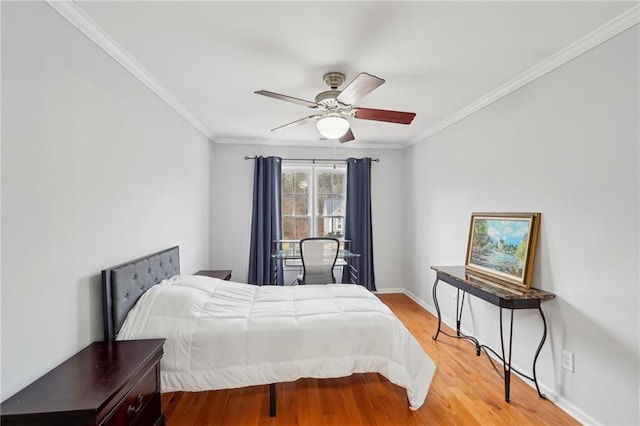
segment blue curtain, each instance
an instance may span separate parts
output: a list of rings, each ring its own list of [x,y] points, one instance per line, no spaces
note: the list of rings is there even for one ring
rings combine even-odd
[[[359,253],[360,257],[358,266],[359,276],[359,283],[371,291],[376,291],[373,260],[372,222],[371,217],[371,158],[365,158],[359,159],[347,158],[347,185],[345,223],[345,240],[351,240],[351,250],[355,253]],[[343,283],[349,282],[348,270],[343,271]]]
[[[257,285],[272,284],[271,251],[272,241],[280,239],[282,235],[281,214],[281,169],[282,159],[278,157],[266,157],[258,156],[255,161],[254,178],[250,253],[248,275],[248,283]],[[278,273],[278,284],[282,285],[282,273]]]

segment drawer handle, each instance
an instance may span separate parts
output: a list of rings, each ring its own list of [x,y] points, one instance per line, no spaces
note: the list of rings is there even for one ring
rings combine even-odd
[[[143,400],[143,396],[140,394],[136,397],[137,407],[132,406],[134,405],[129,405],[129,407],[127,409],[127,414],[130,415],[134,413],[136,413],[141,409]]]

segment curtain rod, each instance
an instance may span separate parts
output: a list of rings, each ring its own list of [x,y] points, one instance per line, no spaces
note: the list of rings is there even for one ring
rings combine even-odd
[[[314,163],[317,162],[345,162],[348,160],[344,159],[327,159],[305,158],[282,158],[283,161],[310,161]],[[257,158],[257,156],[250,157],[245,155],[244,159],[247,160],[252,160]],[[377,157],[376,159],[372,159],[370,160],[374,162],[378,162],[380,161]]]

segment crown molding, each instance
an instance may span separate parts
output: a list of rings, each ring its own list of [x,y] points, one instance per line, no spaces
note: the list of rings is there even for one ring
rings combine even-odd
[[[47,4],[55,10],[91,40],[164,101],[210,141],[214,142],[214,136],[208,128],[197,118],[179,101],[148,71],[139,63],[105,31],[72,1],[46,0]]]
[[[435,125],[406,144],[405,148],[425,140],[450,126],[498,100],[566,63],[635,25],[640,22],[640,4],[635,6],[553,55],[501,86],[472,103]]]
[[[259,139],[224,137],[217,137],[214,144],[241,145],[254,145],[261,146],[284,147],[324,148],[347,149],[357,150],[362,149],[402,150],[406,148],[402,144],[384,143],[370,143],[359,141],[354,141],[347,144],[336,143],[333,141],[324,140],[316,141],[282,141]]]

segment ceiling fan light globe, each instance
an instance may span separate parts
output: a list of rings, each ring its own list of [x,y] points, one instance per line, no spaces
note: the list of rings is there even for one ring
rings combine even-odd
[[[337,139],[343,136],[349,129],[349,122],[344,118],[338,115],[328,115],[317,120],[316,125],[317,129],[321,135],[328,139]]]

